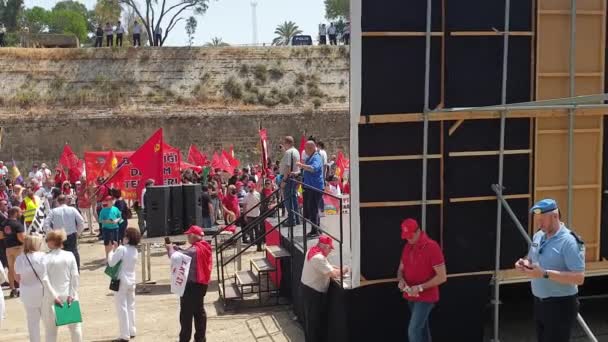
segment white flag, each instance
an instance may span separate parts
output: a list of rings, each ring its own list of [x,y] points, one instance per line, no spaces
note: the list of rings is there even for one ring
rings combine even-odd
[[[183,296],[187,281],[190,268],[191,257],[179,252],[174,252],[171,257],[171,292],[180,296]]]

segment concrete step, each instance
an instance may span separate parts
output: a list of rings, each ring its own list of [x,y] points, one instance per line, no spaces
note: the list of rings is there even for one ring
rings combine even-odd
[[[275,258],[281,258],[290,257],[291,255],[286,249],[280,246],[266,246],[266,250],[269,254]]]
[[[224,285],[226,290],[224,296],[223,294],[224,299],[230,300],[231,299],[240,299],[241,297],[241,293],[237,284],[232,283]],[[222,291],[222,287],[220,283],[219,290],[221,293]]]
[[[237,281],[238,284],[244,286],[259,285],[259,279],[257,275],[255,275],[252,271],[246,270],[248,271],[240,271],[236,273],[236,277]]]
[[[253,267],[258,273],[261,272],[269,272],[276,271],[275,267],[270,261],[265,258],[260,258],[258,259],[253,259],[252,258],[251,263]]]

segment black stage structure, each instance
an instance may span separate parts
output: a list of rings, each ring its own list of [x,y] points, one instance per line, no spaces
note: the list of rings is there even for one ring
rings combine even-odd
[[[576,1],[528,0],[520,1],[450,0],[351,0],[351,184],[349,237],[334,235],[348,245],[343,256],[352,267],[352,278],[343,283],[332,282],[328,295],[327,341],[406,341],[409,310],[396,285],[396,272],[403,244],[398,229],[403,217],[416,217],[430,236],[439,242],[444,250],[449,277],[441,289],[441,299],[431,318],[433,341],[482,341],[499,339],[499,307],[495,298],[532,302],[527,281],[511,270],[515,260],[526,254],[528,246],[519,229],[529,236],[534,232],[527,210],[534,201],[546,197],[557,197],[568,226],[575,228],[588,242],[587,267],[592,278],[581,292],[595,295],[608,273],[607,255],[608,233],[600,228],[607,224],[603,191],[608,168],[604,127],[606,108],[605,83],[606,1],[592,0],[577,5]],[[292,261],[283,263],[282,290],[291,291],[296,314],[302,308],[297,293],[306,248],[281,229],[283,244],[290,249]],[[555,164],[565,171],[553,176],[548,155],[565,155]],[[597,55],[599,62],[581,57],[585,54]],[[594,173],[583,181],[581,174],[592,169]],[[500,296],[500,288],[514,283]],[[554,58],[563,62],[550,64]]]

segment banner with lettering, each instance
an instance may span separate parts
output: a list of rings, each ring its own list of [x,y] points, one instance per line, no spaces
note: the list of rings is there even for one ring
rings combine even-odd
[[[185,290],[186,285],[190,268],[191,257],[182,253],[178,252],[174,252],[171,256],[171,287],[170,291],[175,294],[182,296]]]
[[[176,185],[181,183],[181,174],[180,170],[181,164],[181,153],[179,149],[165,143],[163,145],[163,183],[166,185]]]

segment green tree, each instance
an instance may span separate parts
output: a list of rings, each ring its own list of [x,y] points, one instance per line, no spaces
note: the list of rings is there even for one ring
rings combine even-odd
[[[195,31],[196,33],[197,26],[197,22],[196,17],[193,16],[189,17],[186,23],[186,32],[188,36],[189,46],[193,46],[194,35]]]
[[[216,37],[215,37],[211,39],[211,41],[204,44],[205,47],[222,47],[229,46],[229,44],[223,41],[222,38]]]
[[[4,23],[5,26],[8,31],[18,31],[19,28],[17,19],[19,18],[24,7],[23,5],[24,1],[22,0],[0,0],[0,22]]]
[[[278,25],[274,33],[278,36],[273,40],[272,45],[282,46],[280,45],[289,45],[293,37],[302,33],[303,32],[299,28],[293,21],[287,21],[282,24]]]
[[[58,10],[66,10],[73,11],[79,13],[86,19],[87,23],[87,31],[91,33],[95,31],[95,24],[93,19],[94,17],[94,11],[89,11],[84,4],[80,2],[72,0],[64,0],[56,3],[52,9],[53,11]]]
[[[104,25],[109,22],[113,24],[120,20],[122,11],[121,5],[119,4],[119,0],[98,0],[95,6],[93,13],[93,19],[94,25]]]
[[[37,6],[30,9],[25,9],[21,14],[19,20],[22,26],[28,27],[30,33],[40,33],[46,31],[48,28],[49,18],[50,12],[43,8]]]
[[[118,0],[119,3],[133,10],[137,16],[139,21],[147,32],[149,44],[153,46],[153,32],[159,27],[163,28],[163,33],[161,41],[161,46],[163,45],[170,32],[174,29],[176,24],[185,19],[185,15],[189,13],[196,15],[203,15],[207,10],[209,0],[148,0],[144,1],[132,0]]]
[[[329,19],[345,18],[349,18],[350,14],[350,7],[349,0],[324,0],[326,13],[326,18]]]
[[[85,41],[87,38],[88,29],[87,28],[87,19],[80,13],[69,10],[54,10],[50,12],[49,19],[49,32],[53,33],[74,34],[81,41]]]

